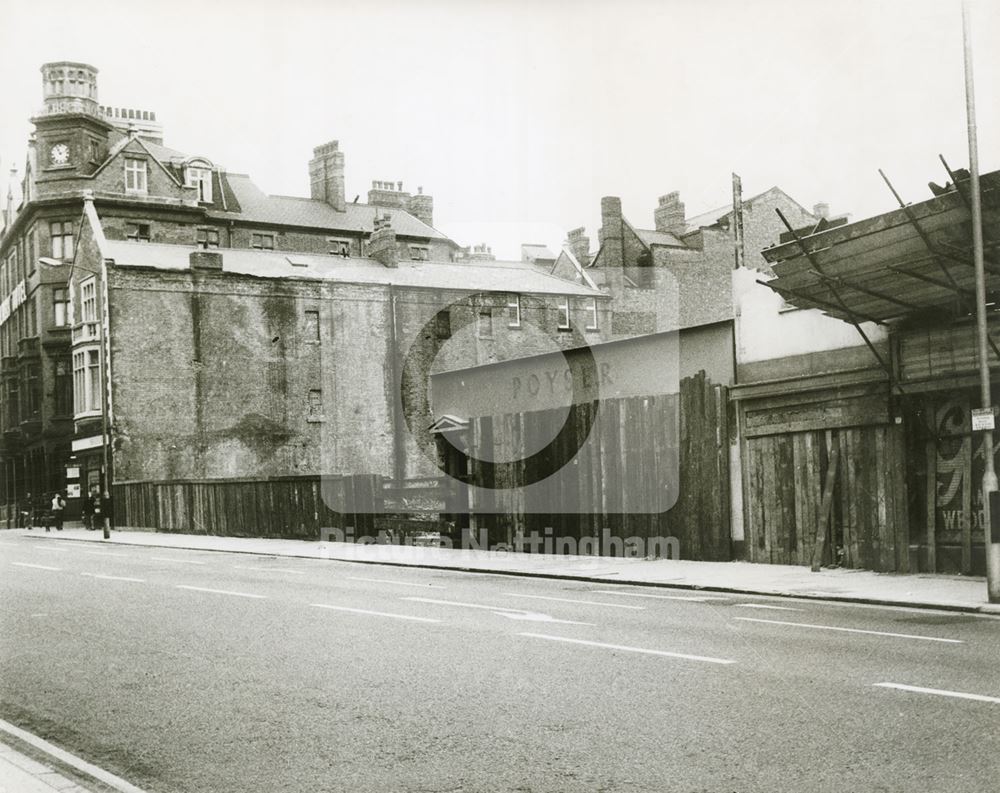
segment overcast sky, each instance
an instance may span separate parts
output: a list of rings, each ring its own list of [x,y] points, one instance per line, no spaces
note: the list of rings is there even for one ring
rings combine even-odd
[[[777,184],[808,208],[821,200],[859,220],[896,205],[876,172],[883,167],[907,201],[928,198],[927,182],[946,180],[937,155],[942,152],[953,168],[968,164],[960,4],[949,0],[618,0],[614,2],[535,0],[377,0],[373,2],[223,0],[158,2],[5,0],[0,6],[0,52],[2,56],[0,151],[5,175],[13,161],[22,172],[29,117],[41,106],[41,63],[54,60],[80,60],[98,66],[101,103],[156,111],[168,145],[250,174],[267,193],[308,195],[307,163],[314,145],[338,138],[346,157],[347,200],[366,195],[372,179],[403,181],[405,190],[421,186],[435,198],[435,224],[463,244],[486,241],[503,257],[517,257],[519,241],[558,244],[569,228],[586,225],[595,245],[601,195],[621,195],[626,216],[637,226],[650,228],[658,195],[679,189],[690,216],[729,203],[731,171],[741,174],[746,198]],[[979,0],[973,14],[981,168],[1000,168],[1000,46],[1000,2]]]

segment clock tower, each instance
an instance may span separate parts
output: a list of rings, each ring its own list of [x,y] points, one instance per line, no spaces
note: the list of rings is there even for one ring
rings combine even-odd
[[[107,155],[113,126],[106,120],[98,102],[97,81],[97,69],[91,65],[73,62],[54,62],[42,66],[44,104],[41,113],[32,119],[36,129],[37,172],[34,176],[40,198],[48,192],[60,192],[73,188],[66,181],[88,176],[101,164]]]

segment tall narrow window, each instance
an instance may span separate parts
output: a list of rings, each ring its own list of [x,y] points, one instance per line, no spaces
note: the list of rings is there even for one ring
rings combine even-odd
[[[63,360],[54,362],[55,415],[71,415],[73,408],[73,381],[68,361]]]
[[[587,321],[585,329],[589,331],[595,331],[599,329],[598,312],[597,302],[596,298],[591,298],[587,306]]]
[[[50,223],[51,257],[55,259],[66,260],[73,258],[74,249],[73,223],[70,221],[59,221]]]
[[[53,324],[57,327],[65,327],[68,323],[68,307],[67,290],[64,288],[55,288],[53,291]]]
[[[86,351],[87,357],[87,383],[88,405],[87,409],[91,411],[101,411],[100,390],[99,361],[99,351],[95,349],[91,349]]]
[[[12,427],[18,424],[20,420],[19,393],[19,386],[17,378],[12,378],[8,380],[7,389],[7,421],[8,427]]]
[[[320,342],[321,338],[320,333],[319,312],[315,310],[307,310],[305,313],[305,333],[304,337],[306,341],[315,343]]]
[[[569,299],[566,297],[561,297],[558,306],[558,311],[557,328],[560,330],[567,330],[571,329]]]
[[[26,334],[29,337],[34,337],[38,334],[37,319],[37,308],[34,296],[25,303],[27,331]]]
[[[94,278],[91,278],[81,284],[80,292],[81,298],[81,322],[93,322],[97,321],[96,288],[96,282]]]
[[[478,319],[478,334],[479,338],[489,339],[493,338],[493,327],[492,310],[488,309],[484,309],[479,312]]]
[[[507,323],[509,328],[521,328],[521,300],[520,295],[512,295],[508,300],[507,307],[508,321]]]
[[[212,202],[212,173],[210,169],[201,167],[188,167],[186,170],[186,185],[198,188],[198,198],[200,202]]]
[[[145,159],[131,158],[125,158],[125,187],[127,192],[138,193],[146,193],[148,188],[147,181],[147,163]]]
[[[308,412],[307,417],[309,421],[321,421],[323,417],[322,392],[320,389],[314,389],[309,391],[308,396]]]
[[[25,407],[24,419],[30,419],[37,416],[40,411],[41,393],[39,371],[39,366],[36,362],[27,366],[25,370]]]

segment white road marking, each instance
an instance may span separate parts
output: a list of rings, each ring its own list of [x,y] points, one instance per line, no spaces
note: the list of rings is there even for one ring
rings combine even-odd
[[[684,659],[717,664],[734,664],[735,660],[673,652],[605,643],[545,634],[529,633],[525,632],[517,635],[528,637],[538,638],[553,641],[563,642],[636,653]]]
[[[62,568],[54,567],[43,565],[29,563],[17,562],[10,562],[11,565],[35,569],[45,570],[52,571],[61,571]]]
[[[405,597],[401,600],[442,605],[446,605],[490,611],[494,614],[512,619],[517,619],[553,623],[592,626],[592,623],[580,622],[557,619],[549,615],[513,608],[444,600],[416,597]]]
[[[446,587],[442,585],[429,584],[396,580],[372,578],[354,577],[347,577],[347,580],[397,585],[406,586],[413,586],[426,588],[445,589]]]
[[[200,565],[206,564],[206,562],[172,557],[148,557],[152,560],[170,562],[182,563]]]
[[[274,572],[296,574],[305,574],[304,571],[281,568],[255,567],[253,566],[242,566],[238,565],[233,567],[236,569],[253,571]]]
[[[780,625],[813,629],[883,636],[945,643],[962,644],[963,640],[897,633],[860,629],[790,622],[755,618],[737,617],[733,619],[742,621]]]
[[[207,588],[187,585],[176,585],[175,588],[193,591],[197,591],[216,594],[230,595],[235,596],[258,599],[266,599],[265,595]]]
[[[801,609],[783,606],[777,606],[768,604],[746,603],[740,603],[735,605],[738,607],[770,610],[793,611],[803,611]]]
[[[129,556],[129,554],[117,552],[105,551],[83,550],[79,552],[86,554],[94,555],[111,556],[115,557],[124,558]]]
[[[886,682],[873,684],[873,686],[918,693],[922,693],[941,696],[1000,704],[1000,697],[995,697],[983,695],[921,687]]]
[[[87,775],[107,785],[119,793],[145,793],[142,789],[135,786],[123,779],[66,751],[31,733],[21,729],[6,721],[0,719],[0,730],[20,740]]]
[[[39,546],[31,546],[35,549],[52,552],[70,552],[70,549],[66,548],[47,546]]]
[[[595,594],[600,594],[627,597],[696,602],[721,601],[729,600],[723,597],[693,595],[691,596],[679,596],[645,593],[609,590],[590,590]]]
[[[607,603],[595,601],[574,599],[515,593],[505,593],[507,596],[536,599],[550,601],[580,604],[632,610],[645,610],[645,607],[613,603]]]
[[[33,618],[37,618],[48,617],[48,613],[35,613],[28,615]]]
[[[103,580],[111,580],[132,582],[141,583],[145,583],[144,579],[108,575],[85,572],[81,572],[82,576],[90,577]]]
[[[324,604],[319,604],[315,603],[310,605],[314,607],[346,612],[367,615],[406,620],[427,623],[439,623],[441,620],[430,618],[394,613],[376,611]]]

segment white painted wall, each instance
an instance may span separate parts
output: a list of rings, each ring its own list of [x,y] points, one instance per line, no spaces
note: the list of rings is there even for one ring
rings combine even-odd
[[[814,309],[781,310],[785,305],[782,296],[756,281],[768,279],[766,275],[754,270],[742,269],[733,271],[733,292],[736,317],[736,351],[737,363],[748,363],[816,352],[861,346],[863,341],[855,328],[849,323],[829,317]],[[887,328],[872,323],[862,323],[861,327],[873,343],[887,339]]]

